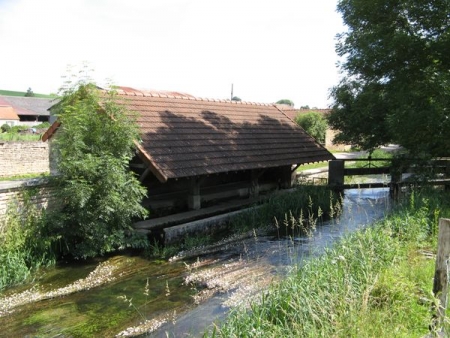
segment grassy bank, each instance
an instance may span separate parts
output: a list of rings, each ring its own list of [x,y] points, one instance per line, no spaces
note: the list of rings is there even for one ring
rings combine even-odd
[[[286,279],[274,286],[264,295],[259,303],[252,306],[251,311],[237,310],[231,313],[227,321],[207,334],[212,337],[421,337],[428,333],[431,320],[433,299],[432,290],[435,261],[433,255],[436,251],[437,225],[439,217],[450,217],[450,193],[414,193],[405,204],[398,207],[392,215],[371,227],[348,236],[323,255],[307,262],[304,266],[300,267]]]

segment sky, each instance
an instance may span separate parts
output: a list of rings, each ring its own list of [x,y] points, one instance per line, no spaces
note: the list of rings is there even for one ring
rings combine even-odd
[[[26,91],[29,87],[36,93],[56,93],[67,78],[82,71],[100,85],[111,84],[139,89],[178,91],[205,98],[230,99],[232,84],[234,95],[248,102],[273,103],[283,98],[293,101],[296,108],[306,105],[323,109],[330,105],[329,90],[339,82],[338,58],[335,51],[336,34],[345,31],[340,15],[336,11],[337,0],[67,0],[0,0],[0,89]]]

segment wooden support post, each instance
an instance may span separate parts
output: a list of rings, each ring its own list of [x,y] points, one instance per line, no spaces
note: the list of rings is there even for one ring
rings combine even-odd
[[[439,227],[438,244],[436,260],[435,277],[434,275],[433,291],[434,295],[439,299],[439,305],[437,309],[430,328],[434,332],[438,332],[442,329],[447,305],[448,285],[449,275],[448,277],[449,269],[450,247],[450,219],[441,218],[439,221]]]
[[[296,181],[296,173],[295,169],[294,172],[291,167],[292,166],[285,166],[281,168],[280,167],[280,171],[279,186],[280,189],[287,189],[292,188],[293,185]]]
[[[252,170],[251,173],[251,178],[249,196],[251,198],[257,198],[259,195],[259,172],[256,170]]]
[[[342,160],[332,160],[329,162],[328,181],[329,185],[333,187],[334,186],[342,186],[344,183],[344,161]]]
[[[190,186],[188,198],[188,205],[189,209],[193,210],[197,210],[201,208],[200,184],[200,179],[196,177],[192,177],[190,182]]]
[[[151,171],[149,167],[147,167],[144,172],[140,175],[139,180],[142,183],[145,179],[150,173]]]

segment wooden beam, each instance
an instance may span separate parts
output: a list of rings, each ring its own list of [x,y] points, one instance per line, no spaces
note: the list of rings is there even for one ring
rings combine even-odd
[[[139,180],[142,183],[148,175],[150,172],[151,174],[151,169],[148,167],[147,167],[144,172],[140,175]]]
[[[149,167],[143,163],[131,163],[129,164],[130,168],[145,169],[146,169]]]
[[[297,164],[291,171],[291,173],[293,173],[298,169],[301,164]]]
[[[160,171],[158,169],[153,162],[150,157],[146,152],[144,148],[136,141],[135,140],[135,145],[137,149],[137,154],[139,157],[147,166],[160,182],[164,183],[167,182],[168,178]]]
[[[348,168],[344,169],[344,174],[345,176],[350,175],[373,175],[386,174],[390,174],[390,167],[365,167],[361,168]]]

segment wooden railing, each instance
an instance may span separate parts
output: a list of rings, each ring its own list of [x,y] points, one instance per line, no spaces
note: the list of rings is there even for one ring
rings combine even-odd
[[[402,179],[403,174],[409,174],[412,178],[417,172],[415,165],[407,165],[409,162],[414,164],[413,160],[403,160],[403,165],[393,167],[391,159],[338,159],[329,162],[328,179],[328,184],[332,187],[339,190],[357,188],[384,188],[389,187],[391,191],[395,194],[402,185],[411,185],[415,181]],[[434,174],[439,174],[439,178],[427,180],[426,184],[450,186],[450,158],[436,159],[429,163],[430,169],[432,166]],[[390,175],[390,181],[364,183],[345,183],[345,176],[352,176],[383,175],[381,174]],[[345,168],[345,162],[367,162],[366,167],[350,168]],[[391,162],[391,166],[376,166],[382,162]]]

